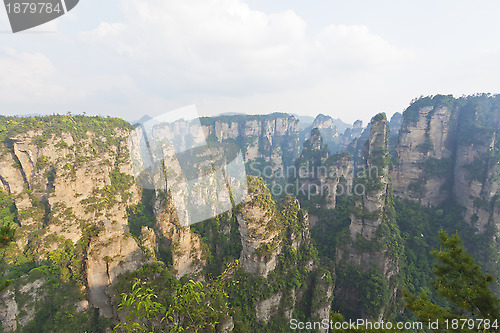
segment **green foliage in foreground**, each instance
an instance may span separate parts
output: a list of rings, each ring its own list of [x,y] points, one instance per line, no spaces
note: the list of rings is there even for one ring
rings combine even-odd
[[[228,296],[225,290],[226,276],[233,267],[229,267],[219,278],[208,283],[197,282],[190,280],[173,290],[169,290],[167,296],[168,300],[160,300],[153,287],[149,286],[147,282],[136,279],[130,293],[122,293],[122,299],[119,305],[119,309],[128,311],[126,317],[126,321],[116,325],[113,332],[167,332],[171,333],[178,332],[213,332],[216,326],[229,316]]]
[[[500,319],[500,300],[496,298],[490,288],[494,279],[492,275],[483,273],[472,257],[465,251],[460,238],[457,234],[450,237],[446,232],[440,231],[439,235],[441,247],[439,251],[435,250],[431,253],[439,261],[434,267],[435,278],[430,282],[440,296],[446,299],[450,305],[446,307],[440,306],[430,301],[426,294],[422,293],[418,296],[409,292],[405,293],[405,299],[407,303],[407,307],[413,311],[421,321],[438,320],[442,323],[447,321],[468,319],[479,320],[490,323],[490,328],[482,326],[489,331],[497,331]],[[467,324],[462,331],[474,331],[469,329]],[[459,330],[454,329],[449,332]]]

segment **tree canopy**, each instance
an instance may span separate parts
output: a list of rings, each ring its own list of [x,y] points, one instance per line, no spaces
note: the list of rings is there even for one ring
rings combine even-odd
[[[405,297],[408,308],[414,312],[420,321],[431,321],[450,322],[450,320],[481,319],[489,322],[493,330],[497,331],[500,319],[499,301],[490,288],[495,279],[491,274],[484,273],[471,255],[467,253],[458,234],[450,236],[443,229],[439,233],[441,249],[432,251],[433,256],[438,260],[433,269],[435,277],[431,280],[431,284],[442,298],[447,302],[448,306],[441,306],[431,302],[426,294],[422,293],[419,296],[406,292]]]

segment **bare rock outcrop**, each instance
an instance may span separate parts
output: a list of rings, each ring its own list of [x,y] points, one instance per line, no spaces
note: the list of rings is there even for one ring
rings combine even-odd
[[[299,146],[298,136],[299,130],[299,122],[295,117],[282,113],[276,113],[269,115],[253,115],[223,116],[207,118],[201,118],[201,129],[197,127],[196,133],[191,133],[190,146],[202,144],[205,140],[222,142],[229,140],[236,142],[241,146],[245,162],[260,160],[271,163],[275,169],[286,165],[290,165],[293,159],[297,157]],[[154,126],[154,138],[161,138],[172,142],[180,152],[186,144],[186,132],[193,132],[193,124],[189,121],[180,120],[170,123],[159,123]]]
[[[485,94],[455,99],[451,96],[438,95],[417,100],[405,111],[403,123],[395,149],[397,157],[391,176],[395,196],[419,202],[424,205],[436,206],[450,198],[465,208],[463,215],[465,221],[475,227],[478,233],[498,234],[493,231],[498,230],[497,213],[499,204],[496,199],[500,184],[498,176],[500,169],[498,165],[499,132],[500,110],[497,105],[498,96],[490,96]],[[498,244],[494,239],[492,244]]]
[[[362,292],[350,281],[340,279],[336,285],[335,292],[337,301],[345,308],[356,312],[360,317],[367,318],[371,317],[381,319],[388,313],[386,306],[390,304],[395,305],[399,287],[394,277],[399,274],[399,259],[402,249],[398,247],[388,247],[390,243],[402,244],[393,213],[392,200],[388,174],[389,166],[387,121],[384,114],[380,114],[372,118],[369,137],[366,142],[363,161],[364,163],[357,173],[356,185],[363,187],[363,193],[357,197],[349,228],[349,233],[336,250],[336,259],[339,269],[346,270],[357,270],[361,276],[370,276],[374,273],[386,281],[388,290],[382,303],[386,305],[365,312],[365,305],[358,303]]]
[[[384,208],[388,186],[388,153],[387,138],[388,132],[386,118],[379,115],[373,118],[371,125],[370,135],[365,147],[365,164],[358,174],[358,183],[364,192],[356,203],[356,210],[351,216],[351,223],[349,228],[352,240],[356,240],[357,235],[359,234],[368,239],[374,239],[377,231],[382,221],[382,209]]]
[[[14,296],[14,291],[9,288],[0,295],[0,300],[1,298],[3,307],[0,307],[0,319],[2,323],[4,330],[15,330],[17,327],[17,317],[19,313],[18,306]]]
[[[311,316],[314,320],[320,322],[326,319],[329,320],[330,316],[331,302],[333,294],[333,287],[331,278],[329,272],[319,271],[317,274],[314,288],[312,301],[313,305],[313,312]],[[317,331],[322,332],[328,332],[328,329],[321,328]]]
[[[454,153],[454,143],[456,132],[456,115],[451,106],[446,106],[438,104],[407,110],[400,133],[399,140],[396,148],[397,158],[391,177],[395,196],[418,201],[422,204],[435,206],[449,198],[451,193],[448,188],[444,186],[449,176],[449,166]]]
[[[149,228],[150,227],[143,226],[141,229],[140,245],[152,256],[154,257],[157,249],[157,244],[156,235],[153,229]]]
[[[58,137],[49,135],[45,142],[37,141],[43,133],[33,131],[19,134],[9,139],[10,145],[4,148],[5,152],[1,157],[2,163],[11,163],[10,167],[0,168],[0,177],[5,185],[14,196],[21,226],[18,230],[17,244],[20,252],[32,238],[37,244],[36,255],[43,259],[47,252],[54,250],[61,244],[56,239],[70,239],[75,243],[80,239],[85,221],[113,220],[123,224],[127,221],[127,206],[139,202],[139,191],[133,182],[130,166],[127,162],[128,155],[126,138],[129,132],[119,129],[115,133],[117,144],[101,150],[96,149],[95,143],[105,139],[91,132],[86,133],[88,139],[76,142],[69,133],[63,133]]]
[[[280,305],[282,297],[281,292],[280,294],[276,294],[272,296],[267,299],[260,301],[256,304],[256,317],[258,321],[263,321],[268,323],[272,315],[276,313]]]
[[[240,257],[240,262],[245,271],[265,277],[276,268],[278,255],[279,255],[281,246],[281,233],[279,229],[278,213],[274,203],[271,198],[269,191],[260,180],[254,179],[249,183],[249,194],[243,202],[238,210],[237,217],[242,245],[242,251]]]
[[[1,292],[0,297],[0,321],[4,330],[14,331],[19,327],[27,325],[30,321],[34,319],[35,313],[35,305],[46,296],[46,292],[42,289],[45,282],[43,279],[38,279],[33,281],[24,281],[26,284],[19,286],[20,285],[10,286]]]
[[[87,270],[87,282],[89,294],[89,300],[93,307],[98,308],[103,316],[110,318],[113,316],[113,308],[110,301],[110,297],[106,292],[108,287],[114,283],[119,275],[125,272],[136,270],[143,265],[148,262],[144,252],[128,232],[128,225],[121,224],[117,222],[108,221],[104,221],[98,224],[100,229],[97,236],[90,241],[87,257],[86,272]]]
[[[159,232],[164,241],[163,245],[159,240],[159,246],[164,246],[172,248],[173,267],[177,272],[177,278],[187,275],[195,275],[201,272],[206,263],[208,249],[199,236],[191,231],[190,226],[181,226],[179,223],[176,210],[171,200],[168,199],[157,207],[157,223]]]

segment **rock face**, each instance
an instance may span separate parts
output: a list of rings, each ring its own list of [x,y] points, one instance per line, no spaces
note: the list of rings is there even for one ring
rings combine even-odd
[[[334,121],[331,117],[320,114],[315,119],[313,123],[311,128],[312,130],[316,129],[319,130],[324,141],[328,146],[330,152],[337,152],[341,149],[340,147],[340,140],[338,128],[334,125]]]
[[[389,312],[387,307],[395,303],[398,289],[395,276],[399,274],[399,264],[398,260],[401,249],[397,249],[398,253],[389,250],[388,244],[394,239],[401,241],[393,215],[392,198],[388,181],[388,166],[389,162],[388,147],[388,128],[385,115],[379,114],[372,119],[369,137],[365,145],[364,164],[357,174],[356,185],[363,189],[363,193],[357,197],[349,228],[349,233],[344,240],[343,244],[336,249],[337,264],[342,269],[359,271],[361,275],[366,274],[371,279],[375,273],[386,281],[389,290],[385,295],[386,299],[375,308],[369,309],[358,303],[361,295],[359,289],[349,281],[340,280],[336,286],[336,295],[338,302],[348,309],[355,311],[364,318],[382,318]]]
[[[465,208],[463,215],[465,220],[477,229],[477,233],[485,235],[489,243],[489,247],[483,255],[486,263],[495,276],[500,276],[500,204],[498,197],[500,186],[500,156],[498,152],[500,147],[499,137],[500,133],[500,96],[493,97],[479,96],[470,99],[461,107],[458,118],[455,160],[452,166],[453,181],[452,194],[455,200]]]
[[[391,117],[391,119],[389,123],[389,145],[390,155],[392,156],[396,156],[397,154],[396,150],[396,146],[398,142],[399,132],[402,126],[403,120],[403,116],[401,113],[397,112]]]
[[[491,231],[492,223],[497,223],[496,227],[498,228],[498,202],[496,198],[500,187],[499,170],[499,160],[498,149],[500,145],[499,138],[500,108],[497,104],[493,104],[490,109],[484,110],[483,103],[473,101],[470,105],[465,105],[460,115],[457,133],[457,141],[456,154],[453,173],[454,177],[452,192],[457,201],[465,208],[464,216],[465,220],[475,226],[482,233]]]
[[[366,128],[362,128],[361,121],[356,129],[354,126],[352,135],[347,135],[348,139],[346,143],[346,151],[349,152],[352,157],[354,169],[358,169],[364,165],[364,158],[365,144],[369,137],[371,123],[368,124]]]
[[[157,244],[157,238],[155,233],[153,229],[149,228],[150,227],[142,226],[141,231],[140,244],[147,250],[150,255],[154,257],[157,250],[158,249]]]
[[[276,294],[265,300],[258,302],[256,306],[256,316],[257,320],[261,321],[261,320],[267,323],[268,323],[270,319],[272,314],[276,313],[278,309],[281,302],[282,296],[281,294]]]
[[[401,128],[403,121],[403,116],[401,113],[397,112],[395,113],[394,113],[390,120],[389,125],[389,133],[390,137],[397,137]]]
[[[312,125],[312,128],[316,128],[320,130],[324,129],[328,129],[334,131],[336,135],[337,133],[337,129],[333,122],[333,120],[330,116],[326,116],[322,114],[319,114],[315,119]]]
[[[297,173],[295,181],[299,198],[308,200],[314,197],[324,197],[325,202],[324,206],[329,209],[335,208],[337,195],[345,195],[352,190],[353,170],[353,166],[351,158],[348,153],[336,154],[331,154],[325,145],[320,131],[316,128],[311,131],[311,137],[304,142],[304,147],[300,156],[297,160],[295,166]]]
[[[0,320],[4,330],[15,330],[18,326],[22,327],[29,323],[35,317],[35,309],[34,304],[45,297],[46,295],[42,287],[45,282],[41,278],[34,281],[23,281],[26,283],[22,286],[11,286],[9,287],[1,293],[0,298],[2,305],[0,308]]]
[[[397,157],[391,177],[395,195],[401,198],[413,200],[425,205],[437,206],[445,200],[452,199],[465,208],[464,220],[477,228],[477,232],[492,235],[491,249],[498,249],[498,206],[496,198],[500,186],[498,160],[500,109],[498,96],[481,95],[455,99],[451,96],[437,96],[417,99],[405,112],[403,123],[396,146]],[[498,254],[487,255],[492,270],[499,271]]]
[[[274,316],[279,314],[291,320],[293,312],[297,308],[310,312],[313,317],[323,319],[328,318],[331,305],[331,297],[333,288],[330,272],[318,267],[319,263],[314,256],[308,254],[311,244],[309,232],[309,218],[307,212],[300,209],[299,201],[295,198],[287,197],[278,210],[271,198],[269,191],[261,179],[250,178],[250,193],[246,201],[241,204],[236,212],[242,244],[242,249],[240,257],[240,264],[243,270],[257,278],[266,278],[270,284],[297,279],[303,279],[290,289],[275,289],[264,298],[258,299],[255,304],[256,320],[270,322]],[[298,271],[303,272],[304,276],[300,278]]]
[[[90,240],[85,257],[84,283],[88,291],[88,300],[106,316],[111,316],[112,311],[107,301],[106,288],[123,272],[136,269],[147,261],[143,252],[128,233],[127,207],[138,203],[140,191],[134,184],[128,157],[127,139],[130,128],[124,121],[106,120],[90,127],[91,120],[61,116],[45,117],[42,130],[14,130],[5,140],[5,146],[1,147],[0,162],[0,175],[2,190],[10,194],[14,201],[20,226],[16,229],[16,244],[11,244],[5,255],[6,262],[12,262],[23,253],[38,263],[69,240],[74,244],[80,241],[85,229],[91,227],[101,227],[98,236]],[[71,131],[63,129],[71,122]],[[12,326],[7,318],[2,323]],[[14,307],[7,306],[11,315]],[[21,326],[29,321],[19,321]]]
[[[437,205],[450,197],[450,191],[443,186],[447,179],[446,170],[436,167],[437,171],[431,169],[434,165],[439,166],[449,164],[454,153],[454,141],[456,130],[456,115],[452,115],[451,109],[445,106],[438,105],[423,107],[416,111],[416,121],[406,117],[402,126],[396,150],[397,154],[396,166],[392,175],[394,191],[395,195],[407,199],[417,200],[424,205]]]
[[[100,230],[97,236],[90,243],[88,251],[86,268],[89,299],[94,307],[99,308],[101,314],[110,319],[113,315],[113,309],[111,305],[110,298],[106,292],[108,287],[114,283],[119,275],[125,272],[137,270],[140,267],[148,262],[145,255],[136,242],[128,232],[128,225],[123,225],[116,222],[106,221],[99,223]]]
[[[333,293],[333,287],[331,281],[328,276],[328,272],[318,271],[316,277],[315,286],[314,286],[312,303],[314,304],[312,318],[316,321],[320,322],[326,318],[330,318],[331,300]],[[317,332],[328,332],[329,330],[324,328],[320,328]]]
[[[275,113],[270,115],[228,116],[222,116],[210,118],[202,118],[201,122],[205,132],[209,140],[216,140],[220,142],[227,140],[234,140],[242,148],[245,162],[258,161],[270,163],[275,167],[285,167],[292,164],[293,159],[298,156],[299,148],[299,121],[293,116],[281,113]]]
[[[20,222],[23,227],[18,231],[27,236],[25,232],[37,230],[41,238],[56,235],[76,242],[81,236],[81,221],[109,219],[126,225],[126,205],[138,202],[138,189],[133,185],[129,165],[119,160],[126,152],[118,153],[119,149],[126,150],[126,132],[122,132],[122,144],[98,155],[91,143],[74,143],[70,135],[62,133],[61,138],[48,139],[40,148],[31,143],[39,134],[33,132],[10,138],[11,151],[2,156],[4,161],[11,164],[9,168],[1,168],[0,174],[11,194],[16,196],[15,202],[21,217]],[[115,196],[110,191],[116,178],[122,176],[127,179],[128,191]],[[50,248],[38,248],[38,254],[41,258],[47,250],[53,250],[57,243],[50,245],[46,241],[44,245]],[[36,208],[35,202],[44,202],[45,212]],[[36,219],[33,210],[37,210],[41,219]],[[22,178],[22,187],[17,183]],[[95,137],[94,133],[89,133],[89,137]],[[112,206],[111,201],[117,203]]]
[[[240,258],[240,262],[245,271],[265,277],[276,268],[277,260],[281,246],[281,231],[279,228],[279,216],[275,206],[270,196],[269,190],[261,183],[255,180],[249,184],[249,194],[240,207],[237,217],[241,237],[242,249]]]
[[[387,123],[381,116],[380,119],[376,118],[372,121],[369,139],[366,143],[365,148],[365,162],[364,169],[359,174],[360,188],[363,188],[363,193],[360,198],[356,203],[356,213],[351,215],[350,234],[354,241],[359,234],[368,239],[374,239],[377,231],[382,221],[382,216],[381,212],[384,207],[385,203],[388,185],[388,164],[384,161],[388,159],[387,142],[387,136],[388,132]]]
[[[199,274],[206,263],[207,250],[204,246],[199,236],[191,232],[190,226],[180,226],[177,216],[176,210],[173,205],[172,201],[167,196],[167,200],[163,202],[158,210],[157,219],[157,225],[160,235],[166,242],[163,246],[172,250],[173,267],[176,271],[177,278],[187,275],[194,275]]]
[[[15,330],[17,327],[17,321],[16,319],[19,314],[18,306],[15,300],[14,291],[8,289],[2,293],[1,297],[3,305],[0,311],[0,317],[4,330]]]

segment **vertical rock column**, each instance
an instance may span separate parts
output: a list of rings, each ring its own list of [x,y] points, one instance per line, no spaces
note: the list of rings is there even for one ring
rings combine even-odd
[[[399,287],[399,258],[402,252],[399,230],[395,222],[391,188],[388,184],[388,161],[389,163],[387,132],[387,122],[384,114],[379,114],[372,119],[369,138],[365,145],[363,164],[358,172],[355,183],[358,190],[363,187],[363,194],[356,197],[355,205],[351,214],[351,223],[348,232],[337,249],[337,281],[335,293],[336,303],[355,317],[382,319],[391,315],[396,301]]]

